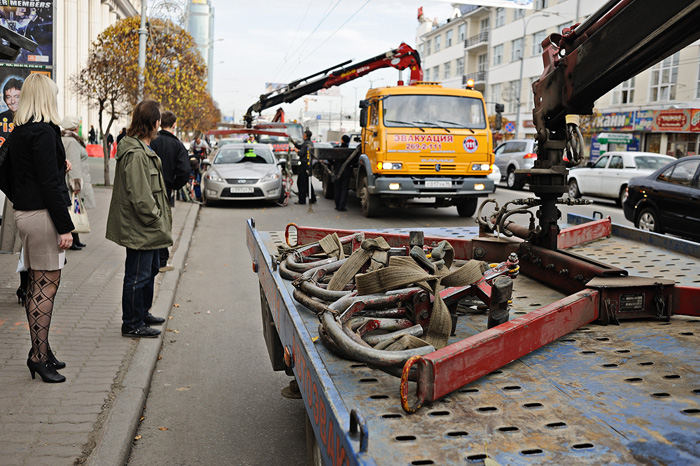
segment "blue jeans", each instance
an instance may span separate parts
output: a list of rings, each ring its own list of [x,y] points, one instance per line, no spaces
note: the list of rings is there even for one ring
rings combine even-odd
[[[159,270],[159,250],[136,250],[127,248],[126,253],[125,270],[122,299],[122,332],[138,329],[145,326],[144,317],[151,307],[153,300],[155,277]]]

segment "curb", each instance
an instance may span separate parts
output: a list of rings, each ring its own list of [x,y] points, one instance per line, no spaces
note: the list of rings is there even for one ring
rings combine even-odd
[[[117,393],[113,404],[102,428],[102,433],[86,462],[87,466],[102,466],[125,465],[128,460],[132,444],[147,397],[165,332],[164,330],[156,339],[140,339],[123,380],[121,390]],[[173,271],[166,274],[160,284],[156,298],[151,309],[153,315],[166,318],[163,328],[167,327],[167,319],[174,303],[175,294],[191,242],[200,207],[197,206],[189,211],[175,252],[172,258]]]

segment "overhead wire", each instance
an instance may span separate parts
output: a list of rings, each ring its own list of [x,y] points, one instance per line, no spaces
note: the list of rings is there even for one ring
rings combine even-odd
[[[292,46],[296,40],[300,30],[305,21],[311,6],[314,0],[309,0],[308,4],[301,21],[300,21],[297,29],[285,52],[284,57],[282,61],[274,72],[273,74],[272,81],[274,82],[277,76],[281,71],[286,64],[289,58],[289,52]]]

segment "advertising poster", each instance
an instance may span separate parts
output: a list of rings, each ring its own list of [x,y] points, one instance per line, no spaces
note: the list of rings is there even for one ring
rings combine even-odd
[[[53,28],[54,0],[43,1],[31,0],[0,0],[0,27],[18,34],[36,43],[36,49],[32,51],[21,48],[17,57],[13,59],[0,59],[0,64],[34,66],[53,66]],[[0,30],[0,35],[3,45],[11,45]]]
[[[0,145],[1,147],[8,135],[12,130],[13,126],[12,121],[19,102],[19,95],[24,81],[29,74],[34,73],[43,73],[52,78],[51,70],[39,70],[27,68],[12,67],[0,66],[0,91],[2,94],[2,99],[0,99]]]
[[[686,109],[670,109],[666,110],[656,111],[654,116],[653,129],[656,131],[664,132],[681,131],[688,131],[691,119],[690,110]]]

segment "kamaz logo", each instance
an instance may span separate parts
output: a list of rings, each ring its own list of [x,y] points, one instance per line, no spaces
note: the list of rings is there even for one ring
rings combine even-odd
[[[441,170],[441,164],[436,164],[435,167],[435,171],[438,172]]]

